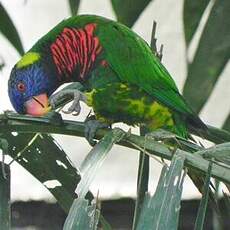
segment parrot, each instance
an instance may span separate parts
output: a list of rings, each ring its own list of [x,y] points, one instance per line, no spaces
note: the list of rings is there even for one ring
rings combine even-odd
[[[37,41],[29,51],[25,53],[12,69],[8,83],[8,92],[10,100],[17,113],[35,116],[43,116],[52,110],[51,96],[63,83],[78,82],[83,86],[84,90],[72,92],[75,100],[68,113],[80,113],[80,101],[84,102],[94,110],[96,128],[105,127],[120,121],[131,126],[139,126],[143,124],[151,131],[159,129],[168,130],[181,137],[188,139],[189,135],[188,127],[192,127],[196,130],[207,130],[206,126],[199,117],[192,109],[180,93],[173,79],[156,55],[152,51],[149,45],[136,33],[121,23],[97,15],[77,15],[64,20]],[[92,144],[93,135],[88,135],[88,141]]]
[[[84,101],[88,106],[92,107],[98,122],[108,125],[118,122],[122,122],[132,126],[145,124],[150,131],[162,128],[170,131],[184,138],[189,137],[188,126],[192,126],[196,129],[206,129],[206,125],[201,120],[193,111],[180,93],[172,77],[144,40],[133,31],[121,23],[97,15],[78,15],[64,20],[36,42],[34,46],[16,63],[11,72],[8,84],[8,92],[10,100],[14,108],[18,113],[36,116],[42,116],[46,114],[52,109],[49,98],[59,86],[65,83],[78,82],[82,84],[85,92],[78,92],[74,94],[77,101],[68,112],[80,111],[79,101]]]

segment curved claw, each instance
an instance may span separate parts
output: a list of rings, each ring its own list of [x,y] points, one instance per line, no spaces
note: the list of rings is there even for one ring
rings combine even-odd
[[[80,110],[79,112],[72,113],[73,116],[78,116],[80,114]]]
[[[71,114],[72,112],[73,111],[66,110],[62,109],[64,110],[60,110],[65,114]]]
[[[97,143],[94,139],[95,136],[97,131],[98,131],[98,129],[104,128],[108,128],[109,126],[110,125],[101,122],[97,120],[93,120],[89,118],[85,122],[85,131],[84,129],[85,136],[90,145],[93,146]]]
[[[63,113],[67,114],[71,114],[71,112],[73,116],[76,116],[80,114],[81,108],[80,103],[75,106],[72,105],[72,106],[67,109],[69,110],[62,110]]]
[[[80,101],[86,102],[86,97],[83,93],[78,90],[74,89],[75,90],[71,89],[73,90],[67,89],[69,90],[62,91],[57,93],[50,98],[50,103],[53,108],[54,106],[56,101],[65,95],[69,95],[73,96],[74,99],[72,105],[67,109],[69,110],[62,110],[63,113],[67,114],[71,114],[75,116],[79,115],[81,110]]]
[[[85,137],[89,144],[92,146],[96,145],[97,142],[94,140],[94,137],[96,133],[96,130],[94,130],[88,126],[85,126],[85,130],[84,131]]]

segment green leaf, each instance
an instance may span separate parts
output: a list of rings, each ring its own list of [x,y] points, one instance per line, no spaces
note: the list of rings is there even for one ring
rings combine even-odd
[[[219,162],[221,162],[225,164],[230,166],[230,142],[226,142],[228,143],[225,143],[213,146],[214,147],[207,148],[207,149],[196,152],[196,154],[200,154],[201,155],[205,158],[210,159],[214,159]]]
[[[69,5],[72,16],[77,15],[78,9],[80,4],[80,0],[69,0]]]
[[[99,142],[89,153],[82,163],[80,167],[80,171],[82,176],[82,178],[80,182],[77,187],[76,192],[78,195],[78,197],[84,198],[89,189],[89,187],[91,184],[96,175],[98,170],[106,158],[107,155],[111,148],[112,148],[113,144],[119,141],[124,137],[125,133],[125,132],[120,129],[113,129],[102,138]]]
[[[96,207],[96,204],[89,205],[89,201],[84,199],[85,198],[78,198],[74,200],[67,218],[65,222],[63,230],[97,230],[97,226],[99,218],[99,211]]]
[[[21,56],[22,55],[24,54],[24,50],[18,33],[11,19],[6,11],[3,6],[1,2],[0,5],[0,31],[9,41],[15,48]]]
[[[217,206],[217,210],[214,208],[212,208],[212,212],[213,218],[212,222],[213,224],[213,229],[216,230],[221,230],[225,229],[223,227],[224,225],[222,216],[220,212],[220,200],[222,197],[222,193],[220,196],[220,181],[216,179],[214,179],[214,183],[215,189],[214,194],[214,198],[216,201]],[[227,211],[230,215],[230,206],[226,206],[227,210]],[[225,203],[226,202],[227,202],[225,195],[223,198]],[[224,193],[223,194],[224,196]]]
[[[195,33],[200,22],[202,16],[210,0],[201,0],[203,1],[197,0],[184,0],[183,13],[184,32],[185,39],[187,48],[192,38]]]
[[[134,216],[133,221],[133,229],[136,229],[136,226],[138,222],[143,205],[145,195],[148,191],[149,173],[149,156],[142,152],[140,152],[139,159],[138,175],[137,184],[137,196],[135,204]]]
[[[52,193],[59,203],[63,209],[67,212],[71,206],[73,201],[76,196],[75,192],[74,192],[78,182],[80,181],[80,175],[78,171],[74,166],[60,146],[56,142],[50,135],[42,134],[33,134],[19,133],[13,132],[11,133],[4,133],[1,137],[7,140],[9,145],[9,155],[13,158],[28,171],[42,183]]]
[[[205,139],[217,144],[226,142],[230,142],[230,132],[229,132],[225,130],[221,129],[208,125],[207,124],[208,129],[208,133],[206,130],[202,131],[203,130],[199,131],[200,137],[205,138]],[[195,135],[197,135],[197,130],[193,127],[189,127],[189,131]]]
[[[111,0],[112,6],[116,15],[118,21],[130,27],[132,27],[135,22],[148,4],[152,1],[150,0]]]
[[[228,131],[230,131],[230,114],[229,114],[224,123],[223,127],[222,128]]]
[[[198,113],[201,109],[211,94],[215,84],[229,59],[230,55],[230,20],[228,20],[229,16],[230,2],[229,0],[216,0],[211,10],[210,15],[208,19],[200,40],[193,62],[189,65],[187,79],[184,86],[184,91],[183,93],[185,97],[194,110]]]
[[[203,228],[205,218],[207,207],[209,196],[209,188],[211,176],[212,162],[210,162],[209,165],[208,172],[206,176],[204,187],[204,191],[203,192],[201,201],[199,207],[194,229],[197,230],[202,230]]]
[[[230,198],[229,194],[228,194],[224,192],[223,191],[224,199],[224,203],[227,210],[227,214],[229,214],[227,216],[229,220],[230,217]],[[227,186],[229,193],[230,191],[230,185],[229,184],[225,185]]]
[[[185,158],[183,155],[175,154],[172,160],[171,164],[169,168],[165,165],[162,170],[161,174],[156,191],[152,198],[148,193],[146,196],[143,206],[139,221],[137,226],[137,230],[148,229],[153,229],[158,230],[162,229],[167,230],[177,229],[178,225],[180,206],[181,197],[183,185],[184,178],[183,171],[184,162]]]
[[[42,128],[48,124],[52,129],[56,126],[62,129],[65,127],[62,123],[56,121],[51,123],[49,117],[43,117],[39,118],[28,116],[24,116],[13,113],[5,113],[1,118],[0,123],[7,123],[7,119],[10,123],[10,117],[16,119],[18,124],[22,120],[30,121],[30,130],[24,131],[27,133],[22,133],[18,130],[15,130],[16,132],[5,132],[0,133],[1,137],[7,140],[9,144],[9,155],[26,169],[40,181],[54,196],[63,209],[68,212],[74,200],[77,196],[75,190],[80,180],[80,175],[78,170],[73,165],[66,154],[54,139],[50,135],[44,134],[31,134],[31,132],[37,133],[34,129],[37,123]],[[106,229],[110,229],[108,224],[102,215],[100,219],[102,226]],[[89,192],[87,195],[87,199],[92,200],[93,195]]]
[[[5,114],[0,114],[0,135],[8,132],[33,133],[52,133],[76,136],[80,137],[84,137],[85,123],[75,121],[63,120],[61,125],[54,124],[50,124],[48,119],[44,117],[34,117],[22,115],[14,114],[11,113],[7,115]],[[128,132],[122,141],[117,144],[134,149],[147,151],[149,155],[158,156],[165,159],[171,160],[174,154],[167,146],[154,140],[150,140],[144,137],[135,135]],[[184,146],[182,145],[175,151],[182,154],[186,157],[185,166],[193,168],[201,172],[207,172],[209,162],[201,157],[186,151],[179,149]],[[212,175],[213,177],[230,184],[230,169],[217,164],[213,164]],[[221,137],[219,141],[220,143],[230,141],[230,132],[215,128],[209,126],[207,130],[211,131],[211,136],[207,132],[201,133],[206,139],[206,136],[208,140],[213,138],[213,134],[218,137],[220,135]],[[109,132],[109,129],[101,129],[97,131],[95,138],[100,140],[105,134]],[[179,143],[182,142],[178,139]]]
[[[10,167],[2,162],[0,162],[0,217],[1,229],[8,230],[12,229],[11,228],[10,226],[11,224],[10,219],[11,221],[10,215],[11,217],[10,198]],[[4,170],[4,174],[2,173]]]
[[[133,229],[137,229],[136,228],[141,211],[143,204],[145,196],[145,195],[148,191],[149,177],[149,156],[142,151],[140,151],[139,160],[138,172],[137,185],[137,198],[136,198],[134,214],[133,221]],[[145,136],[148,132],[149,131],[146,126],[141,126],[140,129],[140,135]]]
[[[104,220],[106,219],[101,215],[100,216],[100,222],[102,226],[102,229],[105,230],[112,230],[112,229],[111,225],[106,221],[108,220]]]

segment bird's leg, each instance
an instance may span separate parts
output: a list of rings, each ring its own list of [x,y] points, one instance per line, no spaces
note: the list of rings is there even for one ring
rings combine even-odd
[[[161,129],[157,129],[156,131],[148,133],[145,136],[145,142],[148,139],[153,139],[153,140],[162,142],[167,145],[168,149],[172,152],[173,156],[177,149],[177,146],[178,144],[180,147],[181,145],[177,139],[177,135],[168,131]],[[169,141],[169,143],[172,139],[177,145],[175,145],[171,143],[168,144],[167,142]],[[165,159],[161,158],[162,162],[164,162],[164,160]]]
[[[67,109],[69,110],[65,111],[63,110],[64,113],[69,114],[71,113],[75,116],[79,115],[79,114],[81,110],[80,101],[82,101],[86,103],[86,97],[82,92],[74,90],[73,95],[74,101],[73,99],[72,105]]]
[[[151,139],[151,138],[155,140],[156,141],[160,141],[167,144],[167,141],[173,140],[178,146],[182,146],[181,145],[177,138],[177,135],[168,131],[161,129],[157,129],[156,131],[148,133],[145,136],[145,138],[148,139],[148,138]]]
[[[67,111],[63,111],[64,113],[71,114],[71,113],[75,116],[79,115],[79,114],[81,110],[80,101],[82,101],[86,103],[87,98],[86,97],[83,92],[80,91],[76,89],[65,89],[58,92],[56,93],[49,98],[50,104],[53,107],[51,108],[55,108],[58,101],[64,97],[69,97],[73,98],[73,100],[72,104],[68,109]]]
[[[93,114],[92,116],[88,116],[85,121],[85,128],[84,133],[85,131],[85,136],[90,145],[93,146],[97,143],[94,139],[95,136],[98,129],[105,128],[109,128],[110,126],[111,125],[102,122],[98,120],[96,120],[96,118]]]

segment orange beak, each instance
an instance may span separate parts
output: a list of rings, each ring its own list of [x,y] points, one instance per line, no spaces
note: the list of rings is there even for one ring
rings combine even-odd
[[[43,94],[32,97],[30,100],[29,100],[25,102],[26,113],[33,116],[42,116],[49,112],[51,109],[51,105],[50,107],[49,102],[47,94]]]

